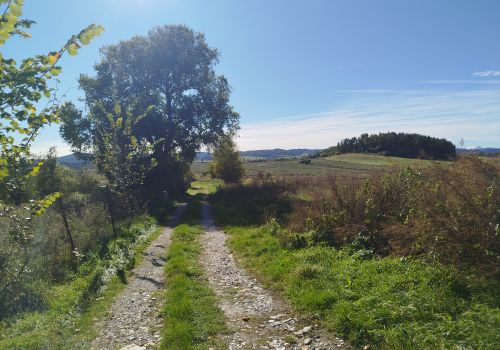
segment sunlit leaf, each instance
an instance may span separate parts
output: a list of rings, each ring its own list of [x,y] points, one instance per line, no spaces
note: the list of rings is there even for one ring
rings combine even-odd
[[[77,53],[77,45],[74,43],[73,43],[69,45],[67,49],[68,53],[72,56],[75,56]]]
[[[10,12],[15,16],[18,17],[22,15],[22,11],[21,7],[17,4],[16,3],[12,3],[9,8]]]
[[[57,54],[50,54],[47,56],[50,64],[55,64],[57,61],[59,57],[59,54],[55,53]]]
[[[32,177],[37,175],[40,169],[43,164],[43,161],[39,161],[32,169],[29,174]]]

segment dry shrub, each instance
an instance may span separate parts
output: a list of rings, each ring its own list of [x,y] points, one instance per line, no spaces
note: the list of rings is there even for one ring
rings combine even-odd
[[[467,157],[450,164],[439,164],[423,169],[393,169],[384,173],[379,173],[366,180],[347,180],[336,178],[296,179],[295,186],[300,196],[296,196],[293,202],[293,211],[288,220],[289,231],[307,233],[310,243],[337,245],[349,243],[360,249],[366,249],[377,254],[417,255],[426,254],[447,263],[480,267],[498,267],[500,247],[500,174],[498,164],[475,157]]]
[[[227,185],[220,188],[214,196],[216,203],[223,204],[224,208],[227,213],[224,218],[228,224],[239,225],[248,225],[263,224],[267,222],[269,218],[277,218],[281,221],[285,220],[286,216],[291,210],[288,194],[297,192],[296,184],[285,178],[280,177],[272,180],[261,181],[258,179],[251,179],[244,184]]]
[[[500,248],[500,169],[498,163],[488,162],[476,157],[464,157],[451,167],[437,166],[426,171],[425,175],[429,178],[422,194],[422,200],[419,215],[415,221],[415,233],[417,237],[417,245],[430,247],[430,252],[447,261],[459,263],[472,263],[482,265],[494,265],[498,267]]]

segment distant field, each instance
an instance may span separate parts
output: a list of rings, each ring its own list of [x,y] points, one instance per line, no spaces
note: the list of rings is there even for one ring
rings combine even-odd
[[[284,176],[301,175],[305,176],[328,175],[365,175],[373,171],[379,170],[390,167],[404,167],[408,166],[417,167],[427,166],[436,163],[433,161],[391,157],[369,154],[344,154],[325,158],[312,159],[311,164],[300,164],[298,160],[275,161],[249,162],[244,162],[245,171],[247,175],[254,176],[261,170],[264,174],[268,172],[275,176]],[[194,174],[199,178],[204,172],[208,172],[209,162],[194,162],[191,168]]]

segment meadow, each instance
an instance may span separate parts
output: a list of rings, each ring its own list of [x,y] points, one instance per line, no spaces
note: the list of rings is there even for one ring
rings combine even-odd
[[[413,159],[394,157],[389,157],[373,154],[353,154],[343,154],[329,157],[312,159],[311,164],[301,164],[298,159],[280,160],[267,160],[251,161],[247,160],[243,162],[246,175],[251,177],[256,176],[260,173],[264,175],[268,173],[274,176],[326,176],[330,175],[347,176],[365,176],[375,171],[385,170],[389,167],[404,167],[408,166],[417,167],[421,167],[436,163],[426,160]],[[191,170],[197,178],[203,177],[204,175],[208,174],[210,162],[192,162]]]

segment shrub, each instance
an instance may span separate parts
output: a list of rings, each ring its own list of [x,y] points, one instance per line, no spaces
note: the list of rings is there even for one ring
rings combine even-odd
[[[425,256],[447,264],[468,266],[486,273],[495,273],[499,264],[500,247],[500,171],[498,163],[474,157],[466,157],[452,163],[436,163],[426,168],[396,168],[373,174],[367,178],[346,179],[337,177],[302,177],[276,178],[271,181],[262,181],[261,175],[254,182],[223,188],[215,194],[215,206],[224,204],[224,210],[229,213],[229,224],[263,224],[274,218],[284,228],[275,231],[282,245],[295,249],[311,245],[348,246],[363,257],[392,255],[403,256]]]
[[[212,177],[221,179],[226,183],[236,183],[240,182],[244,174],[244,171],[241,159],[239,153],[236,149],[236,146],[233,140],[225,137],[215,149],[213,153],[213,164],[211,164],[210,170]]]
[[[475,265],[494,266],[498,263],[500,248],[500,215],[498,209],[500,205],[500,171],[494,163],[484,161],[478,158],[464,158],[453,164],[439,165],[417,171],[410,168],[392,171],[374,176],[364,181],[361,186],[331,178],[324,183],[330,187],[320,195],[313,196],[311,201],[305,202],[295,201],[289,225],[304,232],[314,231],[313,242],[334,245],[351,243],[355,249],[368,250],[380,255],[385,255],[390,252],[401,255],[415,255],[426,254],[447,263]]]

